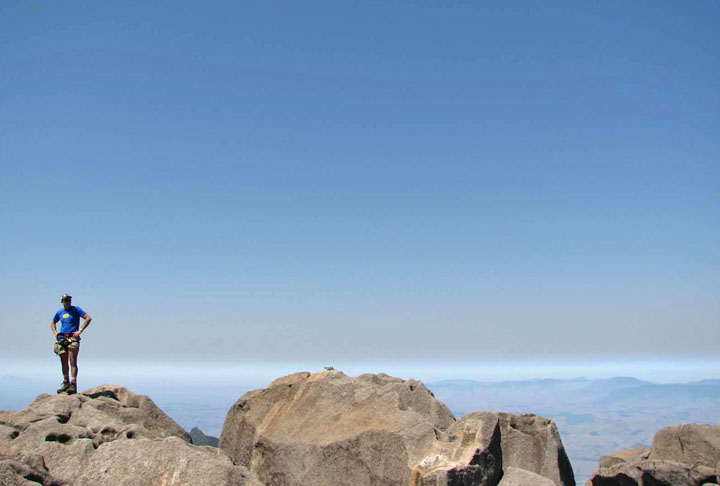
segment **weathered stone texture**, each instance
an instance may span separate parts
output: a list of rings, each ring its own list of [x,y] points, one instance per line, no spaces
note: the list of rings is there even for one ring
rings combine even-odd
[[[179,478],[186,482],[174,484],[206,484],[236,486],[258,484],[245,468],[233,465],[229,457],[216,449],[195,447],[189,444],[190,436],[146,396],[135,394],[120,386],[104,385],[73,395],[40,395],[25,409],[17,412],[0,411],[0,484],[24,485],[28,481],[49,486],[64,484],[75,485],[123,484],[128,485],[162,484],[168,478]],[[208,478],[208,483],[196,482],[203,478]]]
[[[469,414],[456,422],[452,414],[421,382],[368,374],[353,378],[335,370],[316,373],[298,373],[276,380],[266,388],[247,393],[236,402],[228,413],[220,440],[220,447],[228,452],[235,462],[247,467],[269,486],[394,485],[402,486],[477,485],[496,486],[501,479],[505,465],[526,469],[550,480],[558,486],[575,485],[572,470],[553,422],[536,416],[481,412]]]

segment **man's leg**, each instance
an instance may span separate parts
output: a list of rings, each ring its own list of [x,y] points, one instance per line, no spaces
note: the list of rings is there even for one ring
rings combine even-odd
[[[71,376],[72,374],[70,389],[67,391],[70,393],[75,393],[77,389],[77,385],[78,365],[77,363],[79,351],[79,347],[73,350],[69,349],[67,354],[69,355],[70,366]]]
[[[61,393],[67,390],[70,385],[69,373],[68,354],[67,352],[63,352],[65,353],[59,354],[63,376],[63,382],[60,389],[59,388],[58,393]]]

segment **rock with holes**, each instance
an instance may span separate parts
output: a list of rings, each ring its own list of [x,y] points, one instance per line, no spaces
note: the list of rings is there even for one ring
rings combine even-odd
[[[103,443],[119,439],[177,437],[189,442],[189,435],[146,396],[135,394],[120,386],[105,385],[74,395],[41,395],[24,410],[16,412],[0,411],[0,423],[3,427],[0,436],[0,454],[16,454],[23,451],[31,451],[41,455],[47,468],[55,478],[71,482],[89,456]]]
[[[697,465],[715,468],[720,460],[720,425],[694,424],[683,424],[664,428],[655,434],[648,459],[674,461],[692,465]]]
[[[4,486],[65,486],[67,483],[52,477],[45,466],[43,458],[38,454],[26,452],[22,452],[14,455],[0,455],[0,484]]]
[[[717,472],[712,468],[681,463],[672,461],[660,460],[642,460],[635,462],[623,462],[598,469],[586,484],[590,486],[701,486],[706,483],[717,483]]]
[[[235,463],[245,465],[268,486],[393,485],[431,486],[440,485],[498,485],[505,464],[531,470],[558,485],[574,485],[572,470],[553,422],[539,417],[485,412],[469,414],[457,422],[449,410],[419,381],[368,374],[352,378],[335,369],[317,373],[298,373],[276,380],[265,389],[249,392],[239,399],[228,412],[220,440],[220,447],[229,453]]]
[[[105,385],[74,395],[41,395],[24,410],[17,412],[0,411],[0,454],[13,457],[31,452],[41,459],[42,468],[36,466],[33,471],[46,472],[48,480],[70,484],[126,484],[161,484],[166,475],[164,467],[171,463],[166,461],[154,469],[147,467],[146,459],[126,453],[125,474],[116,481],[91,483],[89,478],[104,474],[106,457],[111,451],[136,449],[148,457],[152,457],[148,450],[153,449],[158,458],[176,454],[177,464],[193,463],[202,457],[206,464],[195,468],[212,479],[212,483],[190,482],[186,484],[242,485],[255,483],[244,481],[250,475],[244,468],[233,466],[229,458],[195,451],[188,434],[146,396],[135,394],[120,386]],[[138,462],[130,465],[131,457],[135,457]],[[115,444],[114,448],[107,448],[110,444]],[[186,444],[184,448],[177,444]]]

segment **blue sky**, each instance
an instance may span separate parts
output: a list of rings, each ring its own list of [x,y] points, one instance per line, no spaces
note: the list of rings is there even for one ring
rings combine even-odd
[[[84,352],[98,358],[130,336],[143,336],[127,353],[135,359],[227,359],[473,360],[491,358],[714,356],[720,339],[720,39],[717,28],[720,6],[715,2],[575,2],[488,4],[449,1],[286,2],[58,3],[0,1],[0,203],[0,289],[12,304],[0,318],[0,327],[14,345],[7,356],[45,356],[51,340],[48,323],[65,291],[95,317]]]

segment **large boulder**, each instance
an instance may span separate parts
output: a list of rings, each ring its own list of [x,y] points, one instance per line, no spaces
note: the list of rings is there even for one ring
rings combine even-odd
[[[661,460],[643,460],[638,462],[623,462],[604,468],[600,468],[587,482],[587,486],[701,486],[707,483],[717,484],[717,473],[714,469],[703,466],[694,466],[677,462]]]
[[[684,424],[661,429],[654,437],[651,450],[643,446],[601,457],[600,467],[586,484],[594,486],[631,486],[635,485],[646,486],[650,484],[681,486],[689,485],[700,486],[706,483],[718,484],[720,477],[720,426],[693,424]]]
[[[649,459],[674,461],[692,465],[700,465],[714,468],[720,460],[720,425],[694,424],[682,424],[661,429],[654,437],[649,457]]]
[[[509,469],[517,469],[535,474],[559,486],[575,484],[574,476],[571,465],[561,441],[556,425],[551,420],[531,414],[520,415],[496,412],[472,412],[464,416],[447,429],[448,441],[438,444],[444,451],[433,467],[437,470],[447,470],[443,480],[436,480],[437,484],[450,484],[456,476],[464,477],[480,468],[490,484],[495,484]],[[507,481],[520,481],[520,473],[514,471],[515,478]],[[415,469],[422,470],[422,464]],[[460,483],[462,484],[482,484],[478,483]],[[481,476],[475,472],[476,478]],[[438,477],[438,471],[433,476]]]
[[[40,395],[24,410],[16,412],[0,411],[0,454],[9,458],[5,464],[5,470],[20,470],[24,474],[39,478],[42,484],[57,482],[75,484],[82,477],[99,473],[93,467],[103,467],[101,459],[107,454],[106,445],[120,443],[126,448],[131,449],[144,440],[153,442],[155,451],[160,455],[167,449],[180,452],[179,461],[191,461],[193,447],[189,444],[190,436],[146,396],[134,394],[123,387],[115,385],[104,385],[73,395]],[[141,462],[125,471],[122,484],[162,484],[161,469],[142,469]],[[34,471],[24,469],[17,458],[28,453],[36,454],[42,461],[24,465]],[[209,462],[207,467],[225,471],[228,467],[229,458],[225,457]],[[227,481],[212,484],[245,484],[230,474]],[[189,445],[186,449],[179,449],[175,441]],[[248,473],[240,467],[240,475]],[[93,484],[120,484],[99,482]],[[161,476],[152,476],[155,471]]]
[[[501,430],[499,416],[491,413],[474,413],[465,416],[451,425],[446,432],[423,459],[411,469],[410,486],[480,485],[497,485],[503,474],[503,458]]]
[[[248,467],[267,486],[394,485],[432,486],[439,485],[497,485],[502,478],[504,465],[526,469],[550,480],[558,486],[575,485],[569,463],[553,421],[534,416],[482,412],[470,414],[457,421],[449,410],[420,381],[368,374],[353,378],[335,370],[316,373],[298,373],[276,380],[265,389],[249,392],[239,399],[228,412],[219,444],[236,463]]]
[[[552,420],[530,414],[521,415],[502,413],[497,413],[500,423],[501,429],[503,460],[504,467],[511,467],[520,468],[537,474],[551,480],[557,485],[564,485],[575,484],[573,471],[556,426]]]
[[[422,383],[413,380],[407,381],[385,375],[366,374],[352,379],[338,370],[318,373],[297,373],[274,381],[265,389],[248,392],[232,406],[225,420],[219,446],[230,454],[235,463],[246,466],[268,485],[319,485],[362,484],[407,485],[412,465],[418,464],[455,420],[451,412],[429,392]]]

